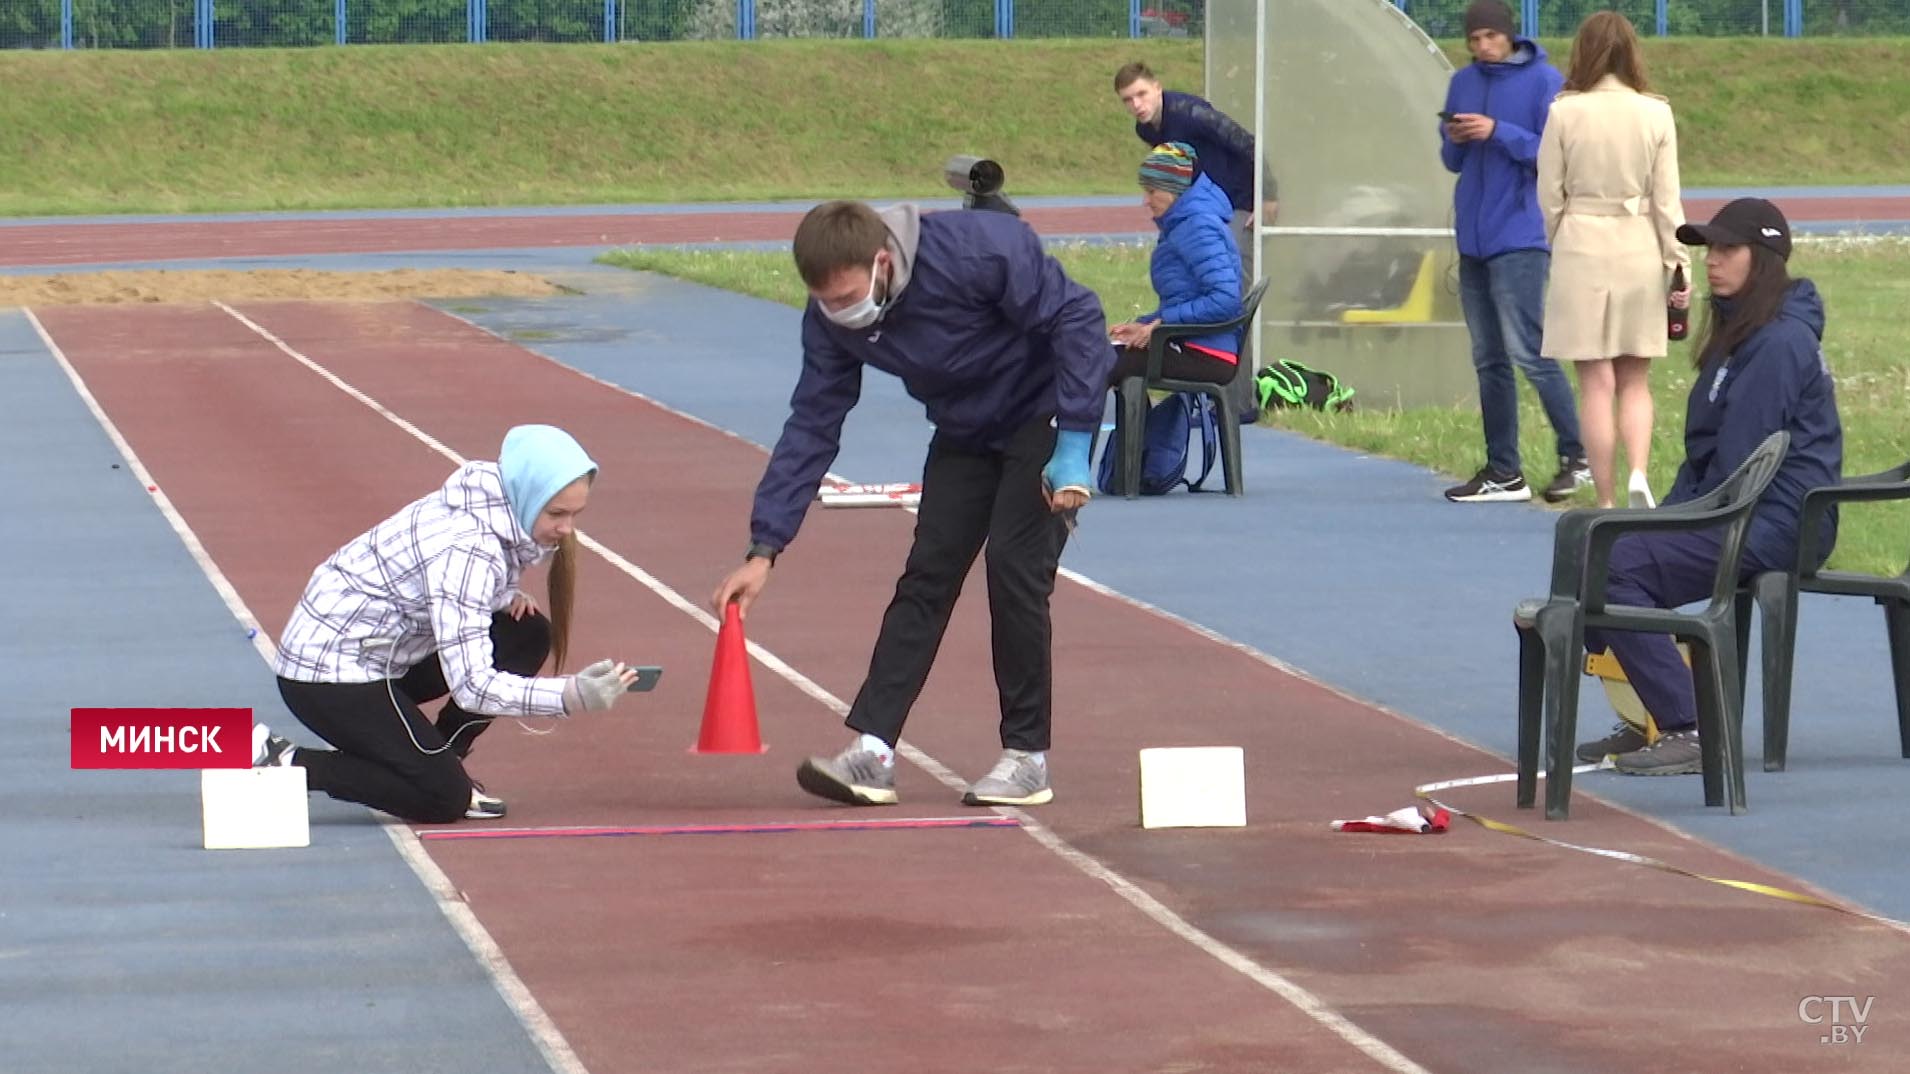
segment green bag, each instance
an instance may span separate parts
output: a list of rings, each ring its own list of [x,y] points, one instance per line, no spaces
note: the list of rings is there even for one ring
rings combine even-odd
[[[1314,369],[1292,359],[1281,359],[1262,368],[1256,376],[1257,397],[1261,409],[1307,407],[1315,409],[1340,411],[1350,408],[1355,391],[1343,383],[1334,374]]]

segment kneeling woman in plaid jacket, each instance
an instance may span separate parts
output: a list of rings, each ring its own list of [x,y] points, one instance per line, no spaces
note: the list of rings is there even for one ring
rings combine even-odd
[[[611,708],[636,676],[622,665],[604,659],[571,676],[539,676],[549,655],[561,669],[567,652],[577,550],[573,523],[586,504],[597,466],[571,436],[554,427],[533,425],[510,429],[496,462],[468,461],[439,488],[351,541],[316,568],[280,639],[275,664],[281,695],[292,714],[336,749],[298,748],[259,725],[254,729],[254,764],[303,766],[310,788],[417,822],[503,817],[505,802],[484,793],[464,770],[463,758],[493,717],[550,717]],[[548,618],[518,586],[522,571],[550,555]],[[450,695],[433,723],[419,705]]]

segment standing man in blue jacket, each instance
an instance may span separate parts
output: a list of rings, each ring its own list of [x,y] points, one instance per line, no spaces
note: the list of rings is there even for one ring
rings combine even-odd
[[[1053,799],[1047,766],[1052,704],[1050,597],[1073,514],[1090,498],[1090,447],[1101,418],[1114,353],[1097,296],[1069,278],[1026,223],[1006,213],[958,211],[923,214],[908,204],[879,212],[860,202],[836,201],[813,208],[797,227],[793,259],[811,296],[802,321],[803,364],[786,423],[756,491],[746,561],[719,584],[713,600],[719,610],[735,600],[745,612],[764,587],[777,556],[789,545],[838,450],[843,421],[858,399],[865,365],[898,376],[935,426],[924,467],[914,542],[878,635],[867,676],[845,722],[857,736],[834,757],[811,757],[798,769],[798,784],[811,794],[854,805],[895,804],[894,753],[907,717],[925,682],[965,578],[984,547],[1003,753],[991,771],[968,788],[963,800],[970,805],[1036,805]]]
[[[1252,237],[1257,222],[1271,223],[1277,213],[1278,188],[1269,165],[1264,174],[1264,204],[1257,212],[1254,201],[1255,136],[1200,96],[1165,89],[1146,63],[1133,62],[1117,70],[1114,80],[1115,92],[1135,121],[1135,133],[1149,148],[1173,142],[1192,146],[1201,173],[1214,183],[1232,205],[1236,241],[1242,261],[1242,294],[1258,280]],[[1240,356],[1250,375],[1233,380],[1237,408],[1244,422],[1252,422],[1259,415],[1252,379],[1253,357],[1244,341]]]
[[[1475,61],[1453,74],[1442,114],[1441,157],[1446,168],[1459,175],[1455,191],[1455,226],[1460,257],[1460,298],[1471,336],[1486,445],[1486,464],[1469,480],[1444,492],[1454,502],[1530,501],[1531,491],[1524,477],[1520,453],[1516,364],[1538,394],[1555,434],[1559,469],[1542,493],[1548,502],[1560,502],[1590,480],[1572,389],[1558,363],[1539,354],[1550,253],[1535,189],[1540,135],[1563,79],[1538,43],[1514,33],[1512,13],[1503,0],[1475,0],[1464,13],[1467,47]]]

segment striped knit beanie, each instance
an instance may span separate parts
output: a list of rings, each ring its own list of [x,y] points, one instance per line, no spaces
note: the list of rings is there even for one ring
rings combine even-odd
[[[1144,189],[1165,191],[1178,197],[1189,189],[1196,177],[1196,153],[1192,146],[1181,142],[1172,142],[1156,146],[1143,161],[1139,173],[1139,183]]]

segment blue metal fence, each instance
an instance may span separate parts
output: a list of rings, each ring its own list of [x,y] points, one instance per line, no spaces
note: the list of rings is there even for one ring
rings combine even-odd
[[[0,48],[181,48],[508,41],[603,42],[776,37],[1125,38],[1202,36],[1206,0],[0,0]],[[1510,0],[1526,29],[1544,36],[1567,36],[1589,12],[1610,7],[1622,11],[1645,33],[1661,35],[1910,35],[1910,0]],[[1437,38],[1458,37],[1467,0],[1389,0]]]

